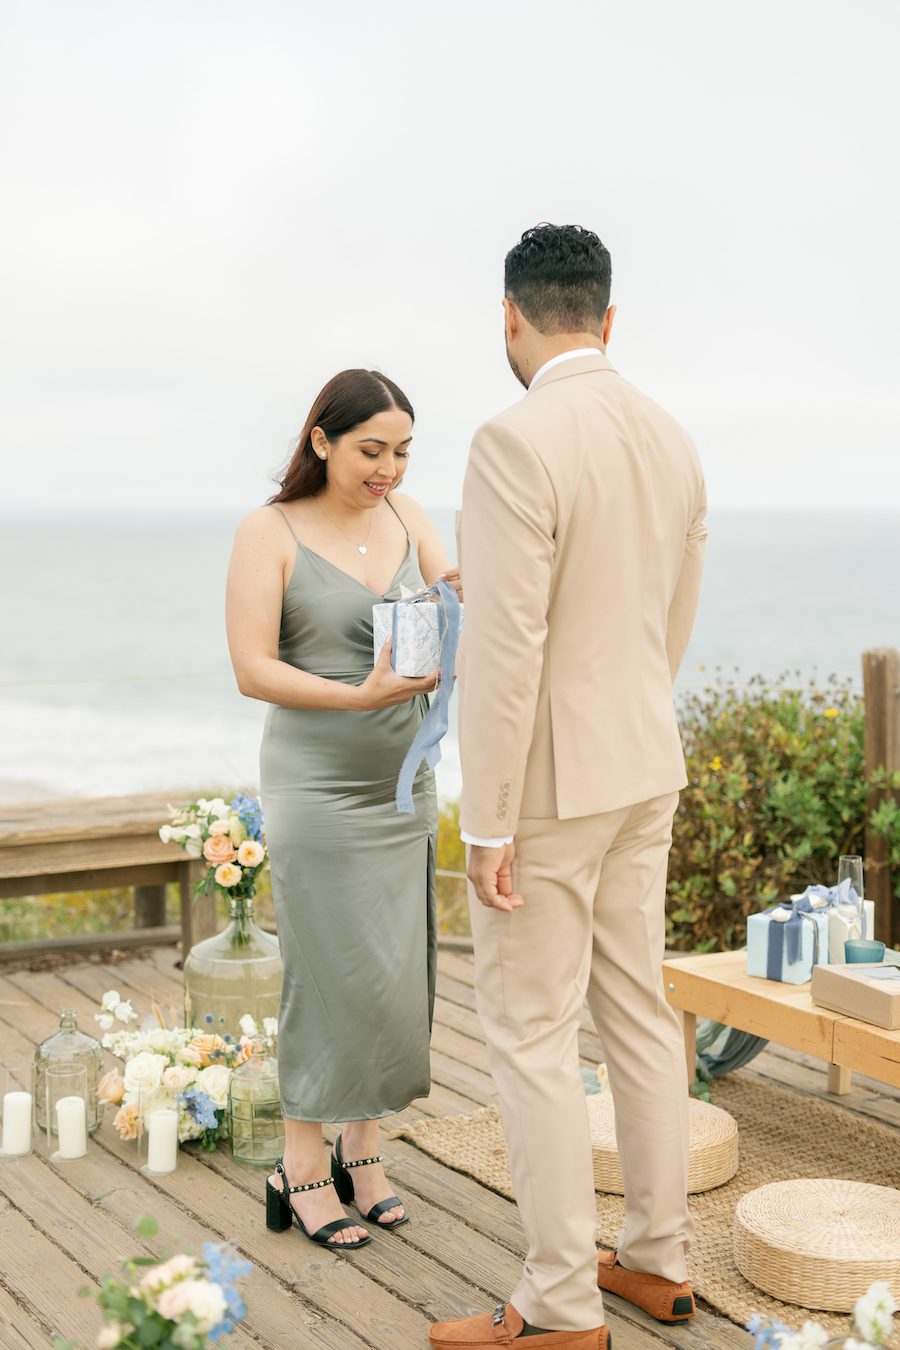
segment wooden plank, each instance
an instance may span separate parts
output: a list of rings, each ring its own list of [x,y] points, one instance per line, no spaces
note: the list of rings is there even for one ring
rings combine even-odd
[[[74,840],[140,832],[152,834],[168,819],[168,803],[179,803],[186,800],[182,793],[157,792],[98,798],[68,798],[36,803],[5,803],[0,806],[0,849],[66,839]]]
[[[2,1284],[2,1275],[0,1275],[0,1347],[4,1350],[47,1350],[50,1344],[51,1328],[49,1324],[38,1321],[36,1310],[27,1308],[15,1299]]]
[[[852,1070],[836,1064],[832,1063],[827,1066],[827,1091],[834,1095],[847,1095],[851,1091],[852,1083]]]
[[[0,944],[0,962],[17,961],[56,952],[88,953],[93,951],[114,949],[128,950],[168,943],[180,936],[180,927],[172,925],[167,927],[123,930],[69,935],[63,938],[37,939]]]
[[[44,876],[51,878],[54,874],[89,870],[102,872],[110,869],[181,861],[184,855],[176,843],[165,844],[153,833],[118,833],[113,835],[60,840],[52,843],[23,843],[15,847],[0,849],[0,875],[5,877]]]
[[[751,977],[746,974],[746,954],[742,952],[725,952],[663,962],[666,998],[677,1009],[713,1019],[726,1025],[778,1042],[831,1061],[837,1015],[812,1004],[808,986],[794,986]]]
[[[78,1339],[91,1346],[95,1344],[100,1322],[94,1301],[79,1298],[78,1292],[84,1285],[98,1282],[89,1278],[86,1271],[67,1256],[7,1202],[0,1202],[0,1269],[3,1273],[3,1284],[10,1295],[28,1309],[39,1311],[41,1319],[57,1334]],[[27,1251],[28,1260],[21,1259]]]
[[[50,873],[45,871],[28,874],[4,875],[2,860],[0,860],[0,900],[30,895],[44,895],[56,892],[85,891],[130,886],[143,882],[150,884],[169,884],[178,880],[179,859],[174,859],[164,862],[142,863],[104,869],[92,868]]]
[[[835,1030],[834,1062],[896,1086],[900,1086],[900,1031],[890,1031],[855,1020],[845,1018],[838,1021]]]

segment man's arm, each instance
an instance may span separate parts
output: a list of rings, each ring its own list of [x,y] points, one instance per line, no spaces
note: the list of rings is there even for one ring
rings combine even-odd
[[[698,606],[703,567],[705,544],[708,532],[705,523],[707,500],[705,484],[701,482],[700,498],[687,535],[683,560],[676,588],[669,607],[667,627],[667,654],[671,676],[674,682],[689,642]]]
[[[523,435],[502,423],[491,423],[476,432],[465,479],[461,539],[466,608],[460,742],[463,777],[461,829],[475,840],[507,839],[515,834],[542,670],[555,545],[556,503],[552,485],[535,451]]]

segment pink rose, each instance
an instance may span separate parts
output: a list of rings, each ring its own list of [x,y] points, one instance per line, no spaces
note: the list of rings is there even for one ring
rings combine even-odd
[[[162,1291],[157,1301],[157,1308],[162,1317],[174,1320],[186,1313],[188,1309],[190,1300],[187,1281],[182,1281]]]
[[[203,846],[203,854],[206,860],[214,866],[230,862],[237,856],[229,835],[216,835],[208,837]]]
[[[114,1068],[105,1074],[99,1081],[97,1092],[98,1100],[106,1104],[119,1105],[123,1098],[125,1089],[124,1080],[118,1069]]]

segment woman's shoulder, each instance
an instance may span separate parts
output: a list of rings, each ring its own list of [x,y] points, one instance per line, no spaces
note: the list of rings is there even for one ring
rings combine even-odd
[[[272,503],[252,509],[238,521],[235,538],[240,543],[277,550],[284,549],[290,542],[292,531],[285,513]]]
[[[390,494],[389,501],[399,517],[414,539],[419,540],[423,530],[428,524],[427,514],[422,506],[406,493],[395,491]]]

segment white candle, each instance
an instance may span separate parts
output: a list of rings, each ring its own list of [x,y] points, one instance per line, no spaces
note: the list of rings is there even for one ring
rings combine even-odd
[[[178,1112],[168,1109],[160,1109],[151,1113],[148,1118],[148,1170],[159,1173],[170,1172],[176,1170],[178,1143]]]
[[[79,1158],[85,1155],[87,1150],[86,1115],[84,1098],[76,1096],[62,1097],[57,1101],[56,1106],[59,1146],[58,1150],[60,1157],[68,1159]]]
[[[23,1091],[10,1091],[4,1095],[3,1106],[2,1152],[8,1155],[24,1155],[31,1151],[32,1143],[32,1098],[30,1093]]]

